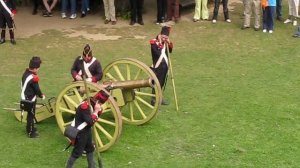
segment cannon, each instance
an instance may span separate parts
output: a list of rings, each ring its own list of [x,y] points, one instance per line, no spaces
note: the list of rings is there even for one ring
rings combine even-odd
[[[144,63],[135,59],[129,58],[123,58],[115,61],[107,65],[103,71],[103,79],[98,83],[93,83],[87,82],[87,88],[91,97],[101,90],[108,86],[110,88],[108,101],[102,105],[103,111],[95,126],[96,130],[96,140],[95,144],[98,145],[99,152],[105,151],[119,140],[122,130],[122,123],[134,125],[141,125],[146,123],[153,119],[157,114],[162,98],[162,91],[158,80],[152,70]],[[72,83],[64,88],[59,94],[57,98],[50,98],[47,104],[37,105],[36,112],[37,123],[50,117],[55,116],[58,125],[62,133],[65,131],[66,126],[70,125],[74,117],[76,108],[87,96],[83,81],[78,81]],[[15,115],[18,120],[22,119],[20,111],[15,111]],[[152,98],[156,99],[154,104],[150,103]],[[23,122],[26,122],[26,113],[23,117]],[[7,108],[5,110],[13,110]]]

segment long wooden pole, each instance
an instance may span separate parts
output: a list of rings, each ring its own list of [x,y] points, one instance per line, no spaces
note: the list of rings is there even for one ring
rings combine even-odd
[[[168,45],[165,41],[165,46],[167,51],[168,57],[169,66],[171,77],[172,84],[173,88],[174,99],[175,99],[176,110],[179,111],[178,103],[177,98],[176,90],[175,86],[175,82],[173,72],[171,60],[171,56],[168,48]]]

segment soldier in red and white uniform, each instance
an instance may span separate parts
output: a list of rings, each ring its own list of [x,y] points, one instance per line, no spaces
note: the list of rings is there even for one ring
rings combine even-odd
[[[168,66],[168,49],[171,54],[173,47],[173,43],[172,43],[169,38],[170,28],[171,27],[163,26],[161,32],[155,39],[150,40],[152,59],[153,63],[151,67],[156,75],[159,81],[160,85],[162,89],[162,91],[165,86],[166,80],[167,80]],[[167,105],[168,103],[163,98],[162,105]],[[152,99],[151,104],[155,104],[154,99]]]
[[[16,43],[14,36],[14,30],[13,26],[14,22],[14,17],[16,13],[16,6],[14,2],[14,0],[0,0],[0,23],[1,33],[0,44],[6,43],[5,42],[5,37],[6,29],[6,25],[8,26],[10,35],[10,42],[15,45]]]
[[[27,120],[26,131],[28,135],[30,138],[34,138],[38,137],[37,129],[34,127],[35,111],[36,104],[37,98],[38,97],[45,99],[45,95],[41,92],[39,85],[39,78],[37,74],[38,70],[39,72],[40,65],[42,61],[41,61],[40,57],[32,57],[29,64],[29,68],[26,69],[22,77],[21,86],[21,99],[20,106],[22,110],[27,111]]]
[[[75,127],[80,130],[75,140],[74,148],[73,149],[72,153],[67,162],[66,168],[72,168],[77,158],[78,158],[82,155],[83,151],[86,151],[87,155],[88,167],[90,168],[95,167],[95,163],[93,158],[94,146],[92,142],[92,135],[91,128],[93,125],[98,119],[102,112],[101,104],[105,103],[107,100],[109,96],[105,91],[101,90],[94,97],[90,99],[91,105],[92,106],[89,106],[89,104],[87,100],[83,101],[76,110],[75,119]],[[93,107],[92,110],[90,107]],[[90,111],[93,110],[92,112]]]
[[[82,56],[78,56],[75,60],[71,69],[71,74],[73,78],[75,81],[79,81],[83,80],[83,74],[84,74],[83,70],[84,70],[87,76],[86,80],[90,82],[95,82],[95,83],[102,79],[103,74],[102,72],[102,68],[100,63],[94,56],[93,58],[91,47],[87,44],[84,48]]]

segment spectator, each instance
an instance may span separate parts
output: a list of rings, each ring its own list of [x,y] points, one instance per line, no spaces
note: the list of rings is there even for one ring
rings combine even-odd
[[[173,17],[175,22],[176,24],[179,20],[180,15],[179,14],[179,0],[167,0],[167,20],[169,21],[173,20]]]
[[[263,15],[263,31],[265,34],[268,30],[269,33],[273,33],[274,29],[275,9],[276,11],[276,0],[262,0],[261,5],[262,3]]]
[[[298,10],[299,4],[299,0],[288,0],[289,11],[289,15],[288,20],[287,18],[284,22],[285,24],[289,23],[293,23],[293,26],[297,26]]]
[[[260,22],[261,0],[244,0],[244,15],[245,13],[244,20],[244,25],[242,27],[243,30],[246,29],[250,28],[250,23],[252,12],[253,10],[254,12],[254,19],[255,17],[254,26],[254,30],[257,31],[258,31],[260,26]]]
[[[167,7],[167,0],[157,0],[157,15],[156,24],[159,24],[164,22],[165,20],[166,11]]]
[[[212,23],[216,23],[217,21],[218,13],[221,0],[215,0],[214,3],[214,9],[213,14]],[[222,0],[223,7],[224,17],[226,22],[231,23],[231,21],[229,17],[228,4],[228,0]]]
[[[276,0],[276,12],[277,18],[276,16],[277,20],[282,21],[283,21],[282,14],[282,0]]]
[[[131,20],[130,25],[134,25],[135,23],[139,23],[140,25],[144,25],[142,14],[143,10],[144,0],[130,0],[131,14]]]
[[[90,0],[81,0],[81,18],[85,17],[88,12],[89,14],[90,9],[90,5],[89,7],[90,4]]]
[[[71,19],[75,19],[77,16],[76,12],[77,2],[76,0],[70,0],[71,12],[71,14],[69,18]],[[68,3],[69,0],[61,0],[61,16],[63,19],[67,18],[67,15],[66,15]]]
[[[83,75],[86,74],[87,76],[87,81],[91,82],[95,82],[95,83],[102,79],[102,74],[103,76],[102,69],[100,62],[94,57],[93,56],[91,47],[87,44],[84,48],[82,55],[83,56],[78,56],[75,60],[71,69],[71,74],[75,81],[79,81],[83,80]]]
[[[52,11],[53,9],[56,5],[58,0],[43,0],[44,7],[46,8],[46,11],[43,12],[43,16],[46,17],[51,17],[52,15]]]
[[[37,11],[39,6],[41,6],[42,2],[42,0],[33,0],[33,8],[32,15],[36,15],[38,11]]]
[[[208,1],[206,0],[195,0],[195,11],[193,19],[194,22],[196,22],[200,21],[201,17],[204,20],[208,20],[209,16],[209,14],[207,6]]]
[[[116,14],[115,9],[114,0],[103,0],[104,7],[105,13],[105,19],[104,23],[107,24],[108,24],[110,21],[112,25],[115,25],[116,23]]]
[[[300,38],[300,26],[298,26],[297,31],[293,36],[293,37],[298,38]]]

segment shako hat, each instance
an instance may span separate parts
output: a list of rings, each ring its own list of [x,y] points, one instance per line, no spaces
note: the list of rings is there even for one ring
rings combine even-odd
[[[169,36],[169,35],[171,28],[172,27],[164,26],[163,26],[161,30],[161,33],[160,34],[164,35]]]
[[[88,44],[86,44],[83,50],[83,54],[84,56],[89,55],[87,56],[92,56],[92,50],[90,45]]]
[[[109,97],[109,93],[108,95],[104,90],[100,90],[93,98],[95,101],[97,100],[102,104],[106,102]]]
[[[33,56],[29,63],[29,67],[30,69],[39,68],[41,63],[43,62],[41,61],[40,57],[36,56]]]

